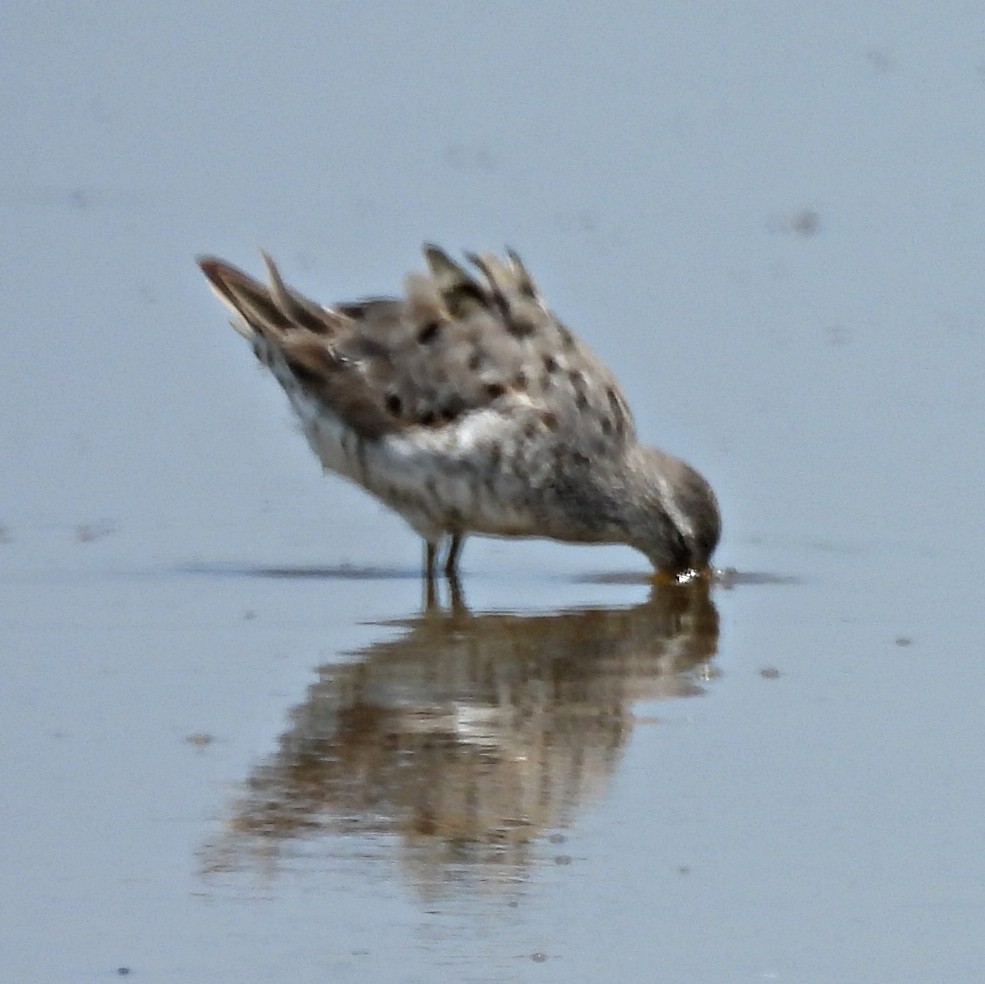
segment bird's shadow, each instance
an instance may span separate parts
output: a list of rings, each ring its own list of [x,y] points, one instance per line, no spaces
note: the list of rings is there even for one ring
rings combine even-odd
[[[352,580],[416,580],[422,578],[419,568],[390,568],[342,564],[333,566],[312,566],[304,565],[290,566],[254,565],[231,563],[193,563],[180,566],[181,573],[223,577],[249,577],[277,579]]]
[[[419,567],[408,568],[351,565],[252,565],[232,563],[192,563],[183,565],[178,569],[182,573],[223,577],[248,577],[278,579],[347,580],[355,581],[388,580],[424,580]],[[797,584],[802,580],[796,576],[764,571],[741,571],[734,568],[714,569],[709,579],[712,586],[728,590],[740,586]],[[627,584],[652,585],[655,577],[651,572],[610,570],[575,574],[560,574],[555,578],[571,583],[610,585]],[[452,586],[460,588],[460,582],[463,575],[447,578]],[[439,577],[435,583],[447,580]]]

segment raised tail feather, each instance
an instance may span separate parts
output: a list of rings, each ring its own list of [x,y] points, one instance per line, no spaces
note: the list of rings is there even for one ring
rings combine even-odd
[[[214,257],[200,257],[197,261],[216,295],[237,317],[232,323],[234,328],[251,342],[258,357],[277,374],[277,364],[287,367],[296,384],[329,407],[358,432],[367,437],[376,437],[393,427],[378,398],[366,384],[358,367],[335,351],[335,341],[352,328],[352,319],[340,312],[324,308],[284,283],[273,261],[263,253],[270,284],[264,285],[236,267]]]
[[[312,301],[284,283],[275,264],[266,253],[262,254],[271,285],[264,285],[233,265],[214,257],[199,257],[197,261],[215,293],[243,322],[234,322],[233,327],[247,338],[252,338],[255,332],[273,340],[294,329],[303,329],[318,335],[332,336],[346,324],[345,317]]]

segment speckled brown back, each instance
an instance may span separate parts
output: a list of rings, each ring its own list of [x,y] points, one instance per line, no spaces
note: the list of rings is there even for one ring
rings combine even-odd
[[[245,320],[247,337],[259,336],[281,355],[300,385],[366,438],[415,427],[440,428],[462,421],[468,414],[488,408],[536,410],[545,426],[568,444],[591,453],[611,453],[635,437],[629,407],[611,373],[586,346],[546,309],[530,276],[512,251],[505,262],[492,255],[468,256],[482,277],[474,278],[437,247],[424,246],[429,272],[408,275],[403,299],[375,299],[323,308],[286,286],[268,258],[269,287],[222,261],[207,258],[199,262],[219,296]]]

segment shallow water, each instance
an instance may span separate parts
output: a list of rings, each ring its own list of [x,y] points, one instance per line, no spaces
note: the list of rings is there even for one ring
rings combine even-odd
[[[880,967],[880,980],[931,978],[942,963],[971,979],[978,955],[980,892],[977,656],[950,612],[950,634],[940,631],[941,613],[874,605],[841,575],[831,553],[816,552],[803,579],[715,588],[600,584],[591,567],[568,579],[506,571],[468,574],[458,606],[422,610],[414,578],[232,570],[123,569],[122,558],[141,549],[121,531],[91,544],[64,544],[61,564],[26,573],[38,543],[16,541],[4,547],[8,669],[4,702],[8,907],[4,924],[18,979],[98,978],[121,966],[152,980],[265,979],[299,967],[301,978],[424,980],[458,974],[468,980],[587,979],[613,971],[642,980],[645,961],[662,960],[685,979],[709,979],[726,967],[738,977],[816,979]],[[776,550],[771,559],[791,570],[795,555]],[[529,603],[506,610],[502,600],[513,593]]]
[[[766,13],[636,12],[622,23],[586,4],[563,30],[542,11],[415,11],[314,6],[291,21],[249,2],[235,12],[148,5],[143,19],[54,7],[44,21],[16,3],[6,12],[0,238],[3,244],[0,530],[0,773],[4,786],[0,949],[10,981],[310,981],[867,981],[977,980],[985,953],[981,648],[983,264],[985,137],[979,11],[962,8]],[[254,243],[270,249],[290,281],[324,300],[394,290],[423,239],[476,248],[517,247],[555,308],[617,371],[644,435],[694,462],[718,490],[726,528],[716,562],[735,573],[715,585],[653,586],[631,550],[469,540],[460,589],[425,598],[416,537],[356,490],[318,473],[274,385],[257,372],[190,259],[211,250],[254,270]]]

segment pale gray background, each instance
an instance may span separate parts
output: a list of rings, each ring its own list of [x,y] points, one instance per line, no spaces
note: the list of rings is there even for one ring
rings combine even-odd
[[[0,694],[3,978],[16,982],[102,980],[131,965],[141,981],[347,980],[910,981],[978,979],[985,954],[981,601],[985,290],[985,21],[980,3],[798,4],[244,3],[6,3],[0,13],[0,372],[0,634],[6,679]],[[252,763],[270,748],[316,667],[381,635],[365,621],[399,618],[419,605],[417,538],[360,492],[318,474],[274,385],[259,375],[192,261],[207,251],[259,271],[258,247],[271,251],[292,283],[324,301],[396,289],[425,238],[453,248],[518,248],[553,305],[618,372],[646,436],[698,464],[718,489],[726,522],[719,563],[794,579],[717,594],[723,625],[718,678],[704,699],[660,705],[671,728],[638,729],[609,791],[571,831],[573,865],[534,872],[525,905],[509,909],[471,893],[431,908],[405,887],[384,845],[343,846],[270,881],[203,879],[194,857]],[[579,575],[645,568],[630,551],[472,541],[465,556],[467,598],[475,609],[633,603],[645,588],[587,583]],[[406,571],[407,577],[345,582],[237,577],[249,567],[343,564]],[[181,739],[201,730],[222,739],[200,754]]]

